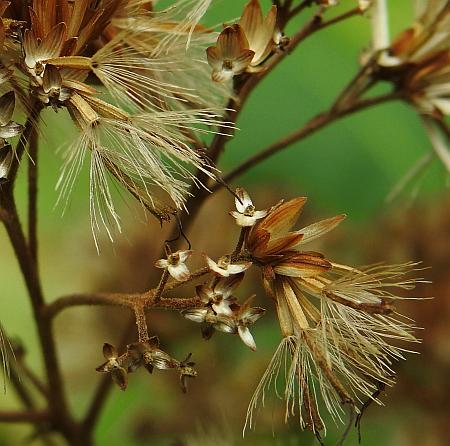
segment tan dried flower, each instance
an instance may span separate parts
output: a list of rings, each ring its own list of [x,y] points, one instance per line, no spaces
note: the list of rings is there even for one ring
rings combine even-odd
[[[263,15],[259,0],[250,0],[245,7],[239,23],[231,26],[227,26],[220,34],[217,40],[216,46],[208,47],[206,51],[208,62],[212,69],[212,79],[217,82],[224,82],[244,72],[256,72],[262,69],[261,65],[267,58],[275,46],[274,38],[276,26],[277,12],[277,7],[273,5],[265,19]]]
[[[239,274],[248,269],[252,264],[251,262],[236,263],[232,263],[230,256],[223,256],[218,259],[217,263],[205,255],[206,260],[207,264],[211,271],[217,274],[218,276],[227,277],[234,274]]]
[[[254,225],[256,221],[266,216],[268,212],[267,210],[257,211],[254,206],[252,201],[248,193],[242,188],[236,188],[236,196],[235,203],[237,211],[231,211],[230,213],[235,219],[237,224],[242,227],[250,227]]]
[[[212,79],[216,82],[224,82],[231,79],[236,75],[243,73],[249,65],[255,54],[254,51],[250,50],[248,41],[242,29],[239,25],[233,25],[225,28],[218,37],[216,46],[209,47],[206,49],[208,62],[212,69]]]
[[[186,260],[192,255],[192,251],[188,250],[174,252],[168,255],[167,259],[161,259],[155,262],[155,266],[158,268],[163,268],[167,269],[170,275],[175,279],[179,281],[183,281],[187,280],[190,276],[189,270],[185,264]]]
[[[262,63],[268,57],[274,46],[273,38],[275,31],[277,16],[277,8],[274,4],[264,19],[262,9],[259,0],[250,0],[245,7],[239,22],[240,26],[244,32],[248,42],[248,48],[255,52],[250,64],[251,67],[256,67]]]
[[[204,304],[203,307],[184,310],[181,313],[184,317],[192,321],[203,324],[202,329],[202,334],[205,339],[210,339],[215,330],[230,334],[238,334],[245,345],[256,351],[256,345],[249,329],[265,312],[264,308],[255,307],[251,307],[252,297],[242,304],[237,303],[237,298],[232,295],[233,291],[241,284],[244,274],[233,274],[231,276],[214,280],[212,286],[204,285],[196,286],[196,292],[198,296]]]
[[[119,387],[122,390],[126,390],[128,383],[127,371],[129,359],[129,357],[125,355],[119,356],[116,348],[112,345],[106,342],[103,347],[103,354],[106,360],[107,361],[95,369],[97,371],[103,373],[110,373],[113,380]]]

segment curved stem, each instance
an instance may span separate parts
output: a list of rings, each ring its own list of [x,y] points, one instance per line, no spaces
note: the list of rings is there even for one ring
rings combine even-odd
[[[315,116],[306,124],[299,129],[284,137],[269,146],[248,159],[224,176],[224,181],[229,182],[257,164],[265,160],[293,144],[307,137],[339,119],[361,110],[393,100],[401,98],[398,93],[389,93],[389,94],[360,101],[344,109],[334,111],[332,110]],[[218,189],[221,185],[215,185],[211,188],[213,192]]]

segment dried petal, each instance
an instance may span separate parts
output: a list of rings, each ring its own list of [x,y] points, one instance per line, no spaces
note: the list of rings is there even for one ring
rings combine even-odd
[[[176,280],[181,282],[186,280],[190,278],[190,274],[189,270],[185,264],[180,262],[178,265],[172,266],[174,265],[169,265],[168,268],[169,274]]]
[[[105,358],[106,359],[118,358],[118,353],[116,348],[112,345],[108,343],[104,343],[103,348],[103,354]]]
[[[0,126],[5,126],[9,124],[12,118],[14,112],[15,106],[15,95],[14,90],[6,93],[0,97]]]
[[[248,346],[251,350],[256,351],[256,344],[252,335],[248,327],[243,326],[239,326],[238,328],[238,332],[241,339],[244,343],[244,344]]]
[[[126,390],[128,384],[128,380],[127,373],[125,369],[120,367],[120,368],[115,369],[111,372],[111,376],[115,384],[119,386],[119,387],[122,391]]]

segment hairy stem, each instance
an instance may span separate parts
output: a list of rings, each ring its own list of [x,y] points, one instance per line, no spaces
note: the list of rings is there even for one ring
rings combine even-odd
[[[138,300],[146,300],[146,310],[171,310],[178,311],[184,309],[197,307],[202,305],[198,298],[164,298],[156,302],[149,298],[149,293],[139,294],[118,294],[96,293],[87,293],[85,294],[76,294],[60,297],[46,307],[45,312],[46,317],[50,319],[55,317],[62,311],[71,307],[84,306],[125,306],[132,309]]]

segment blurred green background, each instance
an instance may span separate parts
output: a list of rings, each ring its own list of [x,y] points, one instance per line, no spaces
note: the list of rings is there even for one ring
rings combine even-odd
[[[370,407],[363,422],[363,445],[408,445],[435,446],[448,444],[450,353],[448,338],[450,275],[450,203],[444,170],[437,161],[393,202],[386,202],[386,197],[403,174],[430,148],[416,113],[403,103],[390,103],[347,118],[268,160],[235,182],[249,191],[260,209],[282,199],[304,194],[309,200],[302,223],[343,212],[349,214],[346,221],[319,248],[336,261],[366,264],[381,260],[396,262],[419,259],[432,268],[424,273],[435,285],[420,288],[417,294],[437,297],[434,301],[406,303],[401,310],[425,328],[419,355],[409,355],[408,361],[397,365],[399,383],[383,397],[386,407]],[[246,406],[279,340],[276,323],[269,314],[254,329],[258,353],[249,352],[236,337],[217,334],[208,342],[202,340],[197,326],[173,314],[154,313],[149,319],[152,329],[161,339],[163,348],[179,358],[192,351],[200,377],[191,383],[188,395],[181,394],[175,374],[159,371],[150,376],[141,371],[132,376],[127,392],[112,389],[95,433],[99,445],[314,445],[312,434],[299,432],[294,419],[285,426],[282,420],[283,403],[276,400],[259,413],[256,430],[241,438]],[[40,146],[40,260],[45,292],[48,300],[77,291],[138,291],[144,289],[166,233],[122,202],[123,232],[113,245],[102,241],[102,253],[97,255],[90,231],[87,177],[80,179],[64,216],[54,207],[58,194],[54,191],[62,158],[56,150],[75,135],[65,114],[46,111],[44,118],[46,124]],[[255,92],[238,121],[239,133],[228,145],[221,166],[224,172],[327,108],[358,69],[358,58],[370,39],[368,18],[354,18],[307,39]],[[106,341],[117,344],[128,317],[125,311],[103,308],[76,308],[62,313],[56,321],[57,344],[72,405],[77,414],[83,415],[99,377],[94,368],[102,362],[101,345]],[[2,227],[0,233],[0,318],[9,336],[26,346],[26,362],[41,373],[41,361],[32,316],[18,268]],[[238,233],[227,213],[234,206],[231,197],[222,192],[209,201],[190,236],[195,250],[215,256],[229,251]],[[239,17],[244,0],[217,0],[206,18],[212,25]],[[1,424],[0,445],[31,444],[32,429],[26,426]],[[409,24],[412,16],[410,0],[390,1],[393,34]],[[21,407],[11,385],[2,397],[1,409]],[[344,426],[330,422],[325,444],[334,444]],[[25,174],[21,174],[17,194],[22,211],[25,204]],[[331,16],[349,8],[356,2],[344,0]],[[260,291],[260,305],[272,308]],[[357,444],[356,434],[351,435],[348,445]],[[247,292],[256,291],[250,279]]]

